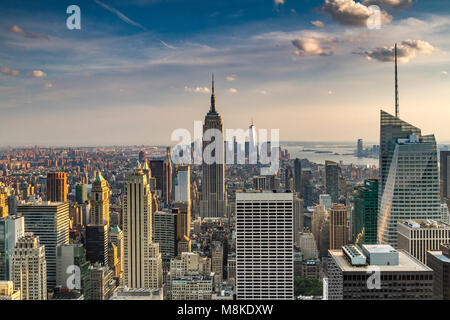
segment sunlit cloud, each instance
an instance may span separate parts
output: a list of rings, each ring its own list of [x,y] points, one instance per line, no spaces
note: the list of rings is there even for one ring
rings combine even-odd
[[[407,63],[418,54],[422,54],[429,55],[433,53],[435,49],[431,44],[425,41],[419,40],[406,40],[401,42],[398,46],[398,60],[401,62]],[[370,51],[366,51],[364,54],[368,60],[374,60],[382,62],[390,62],[394,61],[395,57],[395,53],[394,46],[386,46],[384,47],[377,48]]]
[[[334,43],[337,41],[333,38],[303,38],[301,39],[292,40],[292,44],[298,49],[295,53],[295,55],[300,56],[327,56],[332,55],[335,49]]]
[[[355,2],[354,0],[325,0],[325,1],[321,9],[323,12],[328,14],[333,19],[341,24],[345,25],[354,26],[367,26],[367,21],[372,14],[371,10],[365,5],[359,2]],[[392,16],[382,9],[380,13],[381,23],[386,25],[392,21]]]
[[[42,78],[47,76],[47,74],[41,70],[34,70],[30,72],[29,71],[28,76],[30,78]]]

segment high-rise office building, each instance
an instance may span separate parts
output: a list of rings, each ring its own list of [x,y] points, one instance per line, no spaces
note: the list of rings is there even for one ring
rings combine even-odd
[[[363,145],[363,141],[362,139],[358,139],[357,144],[357,157],[363,157],[363,152],[364,150]]]
[[[177,241],[178,219],[178,212],[171,212],[159,211],[154,214],[154,222],[153,226],[154,234],[154,241],[159,243],[159,247],[162,255],[162,259],[164,267],[168,268],[170,264],[170,260],[177,255]]]
[[[164,205],[168,205],[171,199],[172,177],[172,168],[170,160],[170,151],[168,151],[168,155],[167,159],[150,159],[150,166],[152,177],[156,178],[155,179],[155,184],[156,190],[160,191]]]
[[[294,161],[294,178],[295,192],[302,192],[301,184],[302,176],[302,171],[301,160],[298,158],[297,157]]]
[[[100,264],[96,264],[90,267],[90,272],[91,294],[91,300],[108,300],[112,297],[115,287],[115,282],[113,278],[113,272],[108,266],[104,266]]]
[[[190,200],[190,167],[187,165],[183,166],[178,166],[177,171],[177,183],[178,183],[175,187],[175,202],[189,202]]]
[[[237,299],[294,299],[293,243],[294,239],[293,230],[294,201],[292,193],[254,192],[236,192],[236,289]]]
[[[67,202],[67,196],[68,190],[66,172],[49,172],[47,175],[47,200],[53,202]]]
[[[325,289],[325,300],[431,300],[433,293],[433,270],[402,250],[398,251],[388,245],[362,245],[361,249],[353,245],[349,245],[338,249],[329,251],[328,274],[327,285]]]
[[[427,264],[433,271],[433,298],[437,300],[450,300],[450,243],[441,243],[439,251],[427,251]]]
[[[353,242],[360,244],[376,244],[377,242],[378,207],[378,180],[365,180],[363,185],[358,187],[353,194],[354,198],[354,206],[352,222],[353,222]]]
[[[4,188],[3,189],[0,183],[0,218],[8,216],[9,212],[8,201],[8,194]]]
[[[86,226],[86,259],[92,264],[98,263],[105,266],[109,266],[108,257],[108,239],[109,241],[108,233],[108,229],[107,225],[99,224],[91,224]]]
[[[320,251],[320,249],[321,239],[320,241],[322,227],[326,220],[327,220],[328,214],[328,213],[324,205],[317,205],[314,209],[314,210],[311,217],[311,230]]]
[[[109,229],[109,189],[107,181],[103,178],[100,172],[99,172],[92,186],[91,195],[91,224],[103,225],[104,223]]]
[[[56,270],[56,286],[66,289],[75,290],[80,290],[85,300],[90,300],[90,292],[91,288],[90,279],[90,263],[85,258],[83,244],[65,244],[57,247]],[[75,273],[76,277],[72,277]]]
[[[429,220],[425,221],[409,220],[400,220],[398,223],[398,248],[406,251],[425,264],[427,264],[427,251],[439,251],[441,243],[450,243],[450,225],[440,221]]]
[[[203,156],[202,167],[202,191],[200,205],[200,214],[202,218],[214,218],[227,216],[227,200],[225,186],[225,169],[223,125],[221,116],[216,110],[214,88],[214,79],[213,77],[211,101],[211,107],[205,118],[203,129],[203,143],[202,152]],[[220,133],[220,136],[214,136],[213,129]],[[211,148],[210,144],[216,147]],[[212,134],[209,138],[208,134]]]
[[[347,244],[348,239],[347,218],[347,210],[344,204],[334,204],[331,209],[329,218],[330,220],[330,244],[329,249],[338,249]]]
[[[9,280],[9,273],[10,257],[17,242],[17,240],[23,236],[25,231],[24,221],[24,217],[9,216],[4,218],[0,218],[0,280]]]
[[[313,234],[309,232],[301,232],[299,236],[299,248],[302,255],[302,259],[305,260],[313,260],[318,258],[319,251],[318,253],[316,242]]]
[[[325,174],[326,192],[331,196],[332,200],[333,203],[337,203],[339,199],[339,168],[337,163],[332,161],[327,160],[325,163]]]
[[[45,246],[45,253],[47,264],[46,268],[47,272],[47,284],[49,288],[53,288],[56,284],[56,250],[57,246],[69,243],[69,204],[66,202],[41,202],[37,201],[24,203],[19,205],[17,210],[19,215],[25,217],[25,232],[32,232],[35,236],[39,237],[40,243]]]
[[[152,201],[150,189],[146,176],[138,164],[138,168],[133,171],[127,178],[124,188],[123,203],[124,252],[124,286],[134,289],[144,288],[149,288],[150,286],[148,275],[149,273],[149,247],[152,242]]]
[[[158,289],[162,288],[163,284],[163,274],[162,257],[160,249],[159,243],[151,243],[149,246],[150,253],[149,254],[149,289]]]
[[[113,243],[117,248],[117,253],[119,261],[119,268],[120,272],[123,272],[124,262],[124,235],[122,230],[116,224],[109,232],[109,242]]]
[[[434,135],[423,136],[419,129],[381,110],[380,164],[378,231],[378,243],[386,243],[397,247],[397,220],[415,220],[440,219],[440,188],[437,158],[437,147]]]
[[[0,301],[3,300],[21,300],[21,291],[18,289],[14,289],[14,282],[12,281],[8,281],[0,280]]]
[[[214,241],[212,245],[211,260],[211,269],[214,274],[215,278],[215,283],[220,283],[223,279],[223,270],[224,258],[223,256],[224,252],[222,243],[218,241]]]
[[[313,192],[313,174],[311,168],[302,168],[301,179],[301,196],[304,201],[304,205],[307,206],[305,207],[314,205]]]
[[[75,194],[76,202],[81,205],[82,204],[86,203],[88,200],[87,184],[79,183],[75,186]]]
[[[442,195],[445,199],[446,198],[450,197],[450,151],[446,150],[448,151],[440,151],[440,178],[442,185]]]
[[[299,233],[303,231],[304,225],[304,204],[303,200],[295,196],[294,197],[294,225],[293,229],[294,235],[294,243],[298,245],[298,241]]]
[[[329,211],[330,210],[333,203],[332,202],[331,196],[327,194],[322,194],[320,195],[319,196],[319,204],[324,206],[327,211]]]
[[[47,281],[46,258],[46,253],[44,247],[40,242],[39,237],[35,237],[32,233],[26,233],[23,237],[19,238],[13,251],[10,263],[10,280],[14,282],[14,288],[21,290],[21,295],[23,300],[47,300]]]
[[[174,202],[176,203],[172,203],[172,208],[178,210],[179,217],[178,220],[178,224],[177,239],[179,240],[183,238],[184,237],[190,237],[191,215],[191,209],[190,202]]]

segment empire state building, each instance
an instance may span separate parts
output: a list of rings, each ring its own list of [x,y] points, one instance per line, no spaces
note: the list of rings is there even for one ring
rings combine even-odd
[[[226,216],[227,201],[225,188],[224,145],[223,127],[222,118],[216,110],[214,90],[214,75],[212,81],[212,87],[211,104],[209,112],[207,113],[203,127],[203,143],[202,152],[203,156],[202,167],[203,174],[202,183],[202,189],[200,207],[200,214],[202,218],[220,218]]]

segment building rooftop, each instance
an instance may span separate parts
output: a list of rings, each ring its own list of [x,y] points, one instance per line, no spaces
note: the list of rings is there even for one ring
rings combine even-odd
[[[407,253],[403,250],[398,250],[399,261],[398,265],[375,265],[353,266],[346,258],[342,250],[329,250],[330,255],[336,262],[342,271],[347,272],[356,272],[379,271],[383,272],[394,271],[431,271],[433,270],[418,260]],[[373,246],[379,246],[379,248],[372,248],[375,250],[387,250],[378,244]]]
[[[397,251],[392,246],[383,244],[378,244],[370,245],[367,244],[363,245],[363,248],[367,250],[370,254],[375,253],[393,253]]]
[[[450,228],[450,224],[441,221],[435,220],[400,220],[402,221],[398,221],[398,224],[411,229],[421,229],[440,228]]]

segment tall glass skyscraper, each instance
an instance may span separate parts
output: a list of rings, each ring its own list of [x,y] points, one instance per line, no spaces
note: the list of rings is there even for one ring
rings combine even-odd
[[[397,246],[397,221],[411,219],[417,220],[440,219],[440,191],[439,174],[437,160],[437,147],[434,135],[428,135],[422,136],[421,130],[381,110],[380,145],[380,169],[378,231],[378,242]]]
[[[325,164],[326,182],[326,192],[331,196],[332,200],[333,203],[337,203],[339,199],[339,168],[336,162],[330,161],[326,161]]]
[[[378,205],[378,180],[365,180],[364,185],[360,186],[355,190],[354,197],[353,227],[353,241],[359,244],[376,244],[377,242]]]

